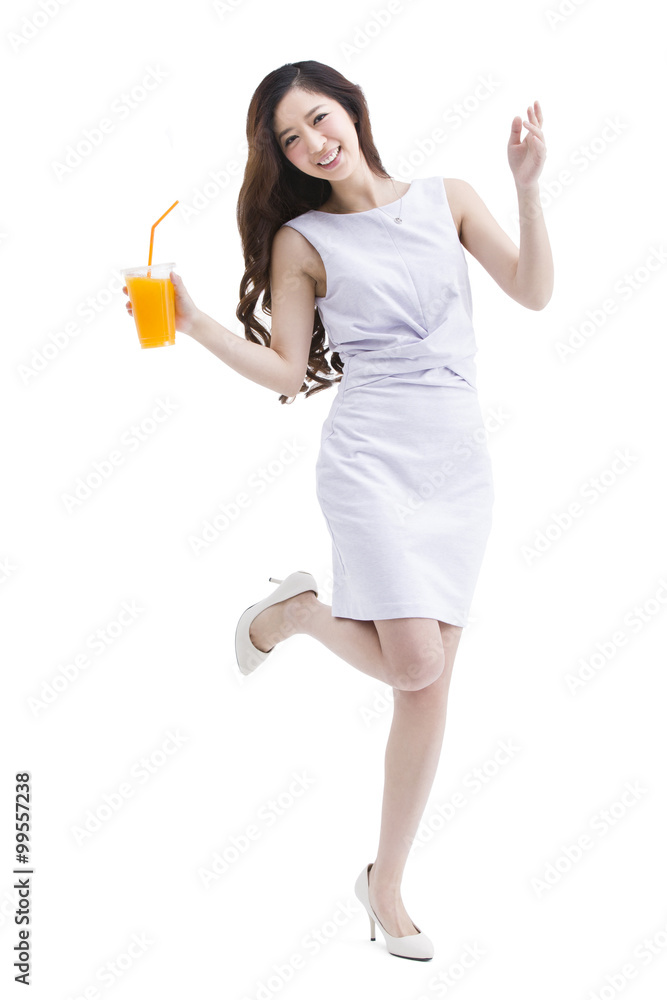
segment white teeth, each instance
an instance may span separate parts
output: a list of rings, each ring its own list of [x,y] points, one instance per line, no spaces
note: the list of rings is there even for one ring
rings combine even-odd
[[[340,145],[330,154],[328,158],[322,161],[318,161],[318,165],[326,165],[334,160],[338,154],[340,149]]]

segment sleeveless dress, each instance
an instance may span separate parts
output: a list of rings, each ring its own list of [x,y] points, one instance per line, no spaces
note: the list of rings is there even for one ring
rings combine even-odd
[[[338,215],[312,209],[284,223],[300,232],[319,253],[326,271],[327,295],[315,298],[331,351],[338,351],[345,369],[322,429],[316,468],[316,494],[332,540],[332,616],[362,620],[425,617],[465,627],[491,526],[494,493],[492,469],[476,387],[475,342],[468,268],[441,176],[414,179],[402,200],[402,224],[394,222],[401,199],[377,209]]]

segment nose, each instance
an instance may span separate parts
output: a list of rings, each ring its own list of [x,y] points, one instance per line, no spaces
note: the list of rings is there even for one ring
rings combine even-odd
[[[327,141],[326,138],[321,138],[321,134],[318,134],[317,139],[312,141],[311,146],[311,154],[319,153],[323,152],[326,148]]]

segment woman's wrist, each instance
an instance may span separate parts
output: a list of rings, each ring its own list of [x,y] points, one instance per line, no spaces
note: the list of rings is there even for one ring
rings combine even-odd
[[[202,320],[205,314],[203,314],[201,310],[197,308],[188,328],[181,331],[193,339],[198,340],[198,334],[201,330]]]
[[[519,194],[528,194],[539,195],[539,183],[537,180],[530,183],[526,185],[518,184],[515,179],[515,185],[516,189]]]

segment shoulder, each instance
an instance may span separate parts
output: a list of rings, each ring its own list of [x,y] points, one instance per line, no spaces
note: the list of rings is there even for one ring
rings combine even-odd
[[[305,273],[311,279],[318,280],[322,269],[320,252],[309,239],[298,229],[286,222],[274,234],[271,250],[271,264],[277,270],[283,270],[287,269],[291,271],[296,268],[297,272]],[[302,216],[289,222],[303,218]]]
[[[442,178],[447,198],[460,239],[461,235],[464,215],[472,209],[476,195],[474,188],[465,180],[458,178]]]
[[[308,231],[307,226],[302,225],[303,215],[292,219],[280,226],[273,236],[273,247],[277,249],[288,249],[291,247],[297,247],[304,244],[307,241],[301,230]]]
[[[287,258],[301,260],[308,249],[312,250],[312,246],[299,229],[289,223],[297,222],[298,218],[284,224],[276,231],[273,237],[271,251],[272,257]]]

